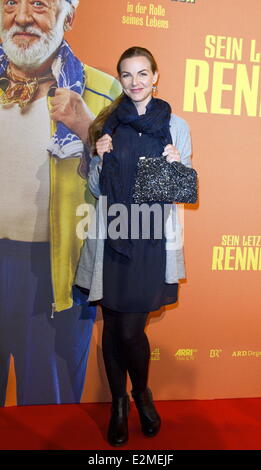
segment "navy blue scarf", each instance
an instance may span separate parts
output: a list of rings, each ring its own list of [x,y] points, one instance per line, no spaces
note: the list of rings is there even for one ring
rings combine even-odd
[[[108,134],[112,136],[113,150],[109,153],[105,153],[103,157],[103,165],[100,177],[100,187],[102,195],[107,196],[108,208],[113,204],[119,203],[124,204],[127,209],[128,215],[128,227],[129,240],[120,239],[114,240],[108,237],[109,243],[114,250],[128,257],[131,257],[131,249],[132,243],[130,239],[130,206],[133,202],[132,195],[138,160],[140,156],[144,155],[147,157],[160,157],[166,145],[172,143],[170,131],[170,123],[171,109],[168,103],[160,99],[152,98],[146,108],[146,113],[142,115],[138,114],[136,107],[130,99],[125,95],[119,105],[108,118],[103,129],[103,134]],[[108,225],[115,217],[107,217]]]

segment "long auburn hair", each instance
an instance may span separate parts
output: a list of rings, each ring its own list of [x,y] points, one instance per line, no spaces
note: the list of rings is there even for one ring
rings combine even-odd
[[[106,121],[112,112],[117,108],[124,96],[124,94],[122,91],[121,95],[108,106],[103,109],[89,126],[88,137],[88,145],[92,154],[94,154],[96,150],[96,144],[97,140],[101,137],[103,127]],[[129,58],[141,56],[145,57],[149,60],[151,67],[152,72],[155,73],[158,69],[157,64],[153,56],[149,50],[145,48],[137,46],[133,46],[124,51],[120,57],[117,64],[117,71],[119,78],[121,73],[121,64],[124,60]],[[83,158],[81,163],[79,167],[79,172],[81,176],[86,177],[86,163]]]

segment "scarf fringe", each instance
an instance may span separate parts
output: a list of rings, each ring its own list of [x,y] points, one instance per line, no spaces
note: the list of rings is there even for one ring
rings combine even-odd
[[[59,143],[55,142],[55,138],[53,136],[52,138],[49,145],[47,149],[52,155],[53,156],[61,159],[70,158],[78,158],[82,157],[84,150],[84,146],[81,140],[75,141],[65,144],[61,146]]]

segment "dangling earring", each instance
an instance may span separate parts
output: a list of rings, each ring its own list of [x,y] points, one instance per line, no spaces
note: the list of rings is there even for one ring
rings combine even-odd
[[[158,90],[157,85],[153,84],[152,89],[152,94],[155,95],[156,95]]]

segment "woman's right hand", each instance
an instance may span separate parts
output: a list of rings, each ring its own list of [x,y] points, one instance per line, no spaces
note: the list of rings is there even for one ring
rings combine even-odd
[[[109,134],[105,134],[105,135],[98,139],[96,143],[96,147],[97,153],[100,157],[102,159],[105,152],[110,152],[113,148],[112,143],[112,139],[110,135]]]

